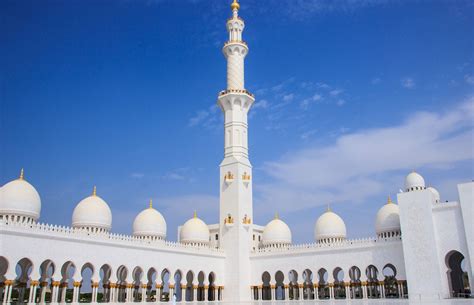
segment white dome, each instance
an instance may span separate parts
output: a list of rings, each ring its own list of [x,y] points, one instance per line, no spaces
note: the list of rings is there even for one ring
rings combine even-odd
[[[315,224],[314,232],[315,240],[319,241],[331,238],[340,239],[346,239],[346,227],[344,222],[341,217],[336,214],[329,209],[319,217]]]
[[[438,203],[440,202],[440,195],[436,188],[430,186],[430,187],[427,188],[428,191],[429,189],[432,193],[435,199],[435,202]]]
[[[110,209],[107,203],[103,199],[96,195],[94,187],[94,194],[82,200],[75,208],[73,212],[72,219],[72,226],[75,228],[95,228],[104,229],[108,232],[111,228],[112,222],[112,214]]]
[[[205,222],[198,218],[195,212],[194,217],[185,222],[181,229],[180,234],[180,241],[183,243],[189,243],[208,244],[209,242],[210,234],[209,229]]]
[[[35,188],[23,178],[23,170],[19,179],[9,182],[0,188],[0,215],[11,215],[27,217],[36,221],[40,218],[41,204],[41,200],[39,195]]]
[[[287,224],[281,220],[277,217],[276,217],[266,225],[263,232],[263,245],[282,244],[291,244],[292,240],[292,236],[291,231]]]
[[[389,197],[387,204],[381,207],[377,214],[376,219],[375,228],[376,226],[376,233],[379,235],[384,233],[395,232],[400,232],[399,206],[391,201]]]
[[[408,193],[408,191],[421,190],[425,188],[425,182],[423,177],[419,174],[414,171],[413,171],[409,174],[408,174],[405,180],[405,189]]]
[[[133,235],[138,236],[144,236],[157,237],[162,239],[166,239],[166,235],[167,227],[166,222],[162,214],[152,207],[152,204],[150,200],[150,207],[144,210],[137,215],[134,221],[133,226]]]

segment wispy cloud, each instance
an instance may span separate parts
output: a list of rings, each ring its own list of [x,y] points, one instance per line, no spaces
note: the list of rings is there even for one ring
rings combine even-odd
[[[465,82],[471,85],[474,85],[474,76],[472,75],[465,75],[464,78]]]
[[[144,177],[145,176],[144,173],[134,172],[135,173],[131,173],[130,176],[131,178],[136,179],[140,179]]]
[[[401,83],[402,87],[409,89],[411,89],[415,88],[416,84],[414,79],[410,77],[406,77],[406,78],[401,79]]]
[[[220,126],[220,120],[221,116],[220,115],[218,106],[215,104],[213,104],[206,109],[198,110],[188,121],[188,127],[203,126],[207,128],[212,129]]]
[[[259,210],[271,206],[280,211],[294,211],[334,202],[362,202],[371,196],[378,194],[385,194],[398,190],[403,182],[403,177],[409,169],[417,168],[444,170],[459,162],[473,159],[472,136],[474,129],[474,98],[470,97],[447,113],[425,112],[415,113],[399,125],[358,131],[341,135],[329,146],[315,146],[288,152],[278,160],[265,163],[262,170],[271,178],[271,182],[256,186]]]
[[[380,84],[382,80],[380,79],[382,78],[377,77],[375,78],[373,78],[370,83],[373,85],[375,85]]]

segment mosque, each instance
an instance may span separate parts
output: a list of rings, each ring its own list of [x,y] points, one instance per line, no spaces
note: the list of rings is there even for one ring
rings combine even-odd
[[[74,209],[70,227],[39,223],[42,202],[39,194],[21,170],[19,178],[0,187],[0,299],[1,303],[73,303],[168,302],[175,294],[177,302],[193,302],[212,301],[233,304],[258,300],[309,300],[348,299],[401,298],[429,300],[469,296],[474,288],[474,228],[473,224],[474,182],[458,184],[459,201],[443,202],[436,188],[426,187],[424,178],[416,172],[409,173],[395,203],[390,198],[380,207],[375,220],[375,235],[369,238],[347,239],[345,222],[336,212],[329,209],[316,220],[314,227],[314,243],[293,244],[291,230],[278,215],[264,227],[253,223],[252,168],[248,155],[248,133],[247,114],[256,98],[244,87],[244,61],[249,49],[241,37],[246,23],[238,16],[240,5],[236,0],[231,4],[232,15],[226,22],[229,39],[222,48],[227,62],[227,88],[219,93],[217,101],[225,117],[224,158],[220,165],[220,184],[219,223],[207,224],[196,214],[178,228],[178,242],[167,241],[167,224],[162,214],[150,205],[135,217],[132,236],[112,233],[112,211],[94,187],[91,195],[80,201]]]

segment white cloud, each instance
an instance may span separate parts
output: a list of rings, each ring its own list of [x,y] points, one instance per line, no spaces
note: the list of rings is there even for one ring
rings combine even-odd
[[[466,83],[471,84],[469,85],[474,85],[474,76],[472,75],[465,75],[464,80],[465,78]]]
[[[315,101],[320,101],[322,98],[323,97],[319,94],[315,94],[314,96],[313,94],[312,100]]]
[[[447,113],[441,114],[433,112],[416,112],[399,125],[358,131],[341,135],[332,144],[325,146],[314,146],[289,152],[278,160],[264,163],[263,171],[272,178],[271,182],[255,186],[258,196],[258,210],[270,206],[279,211],[295,211],[329,203],[339,202],[360,203],[372,196],[379,194],[384,197],[389,192],[396,192],[403,183],[403,177],[408,170],[415,168],[445,170],[459,162],[473,159],[472,135],[474,131],[474,98],[470,98]]]
[[[377,77],[378,78],[373,78],[371,81],[371,83],[372,85],[376,85],[380,83],[381,83],[381,79]]]
[[[198,125],[204,121],[209,115],[209,112],[204,110],[199,110],[193,117],[189,119],[188,125],[191,127]]]
[[[343,92],[343,91],[339,89],[334,89],[336,90],[333,90],[329,92],[331,96],[337,96],[341,93]]]
[[[261,100],[253,104],[252,109],[259,109],[259,108],[263,109],[267,109],[269,105],[268,101],[264,99]]]
[[[131,173],[130,176],[132,178],[136,179],[140,179],[144,177],[145,176],[144,173],[140,173],[136,172],[135,173]]]
[[[283,101],[285,102],[289,102],[293,100],[294,98],[294,94],[291,93],[283,96]]]
[[[413,78],[409,77],[407,77],[402,79],[401,80],[401,84],[404,88],[411,89],[415,88],[416,84]]]
[[[312,130],[307,131],[301,134],[301,139],[305,140],[312,136],[313,135],[317,133],[317,130],[316,129],[312,129]]]
[[[343,99],[339,99],[336,103],[337,106],[341,106],[345,105],[346,101]]]

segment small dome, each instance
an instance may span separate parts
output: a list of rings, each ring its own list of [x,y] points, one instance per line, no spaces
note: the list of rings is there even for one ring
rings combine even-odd
[[[430,186],[426,189],[430,191],[431,191],[435,199],[435,203],[439,203],[440,201],[440,195],[438,191],[434,187]]]
[[[319,217],[315,224],[314,233],[316,242],[332,239],[346,239],[346,227],[344,222],[340,216],[333,212],[329,208],[326,212]]]
[[[195,212],[194,217],[185,222],[181,229],[180,234],[180,241],[183,243],[187,243],[208,244],[209,242],[210,234],[209,229],[205,222],[198,218]]]
[[[413,171],[409,174],[408,174],[405,180],[405,189],[408,193],[410,191],[421,190],[425,189],[425,183],[424,179],[421,175],[414,171]]]
[[[19,179],[11,181],[0,188],[0,215],[10,215],[26,217],[34,221],[38,220],[40,216],[41,206],[41,200],[39,194],[33,186],[24,179],[22,169]]]
[[[72,224],[73,228],[94,228],[101,229],[108,232],[111,228],[112,222],[112,214],[110,209],[107,203],[103,199],[96,195],[96,189],[94,186],[94,191],[92,195],[84,199],[78,203],[73,212],[72,219]]]
[[[291,231],[287,224],[281,220],[277,216],[265,226],[263,233],[263,242],[262,240],[264,246],[276,244],[292,244],[292,236]]]
[[[385,233],[399,233],[401,230],[400,225],[399,210],[399,206],[391,201],[389,196],[387,203],[379,209],[378,213],[377,213],[375,226],[377,235],[381,235]]]
[[[137,236],[152,237],[157,237],[160,239],[165,239],[167,227],[166,222],[162,214],[152,207],[152,203],[150,199],[150,207],[144,210],[137,215],[134,221],[133,226],[133,235]]]

